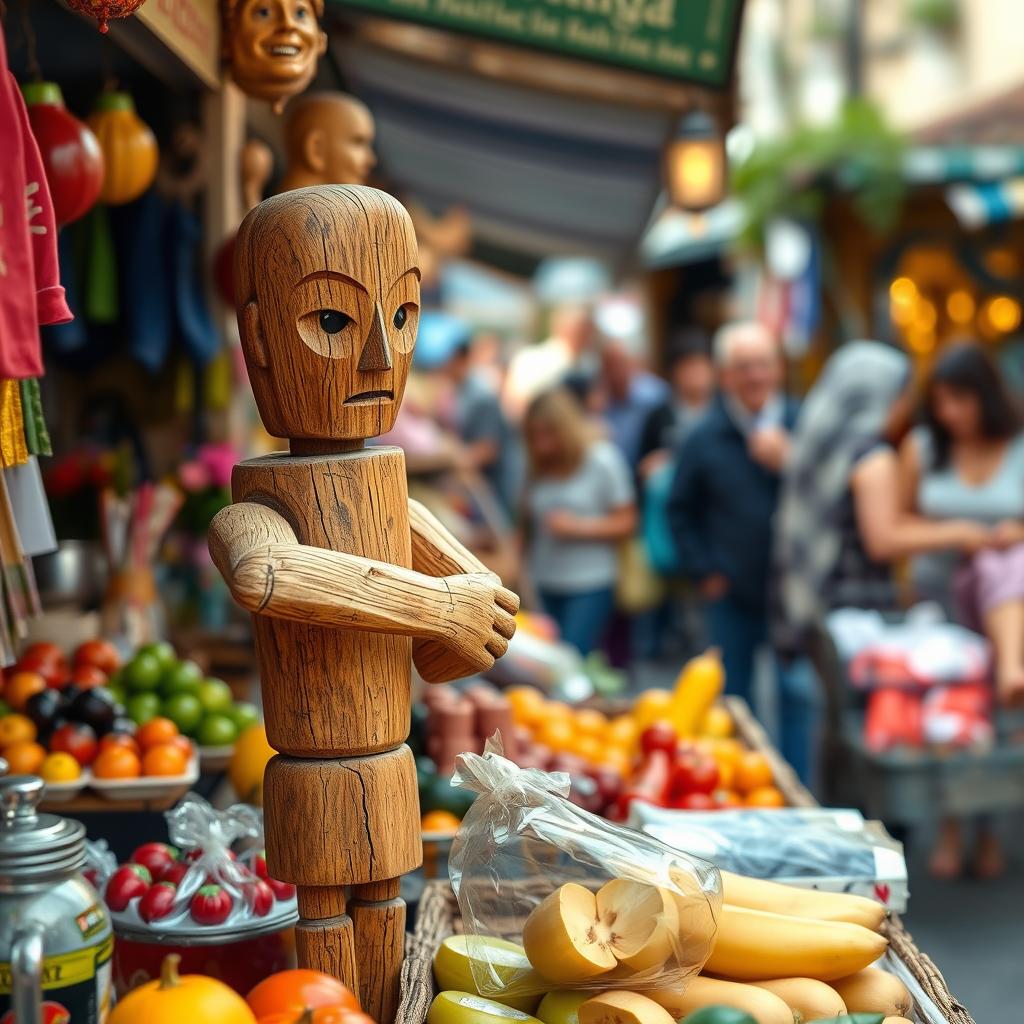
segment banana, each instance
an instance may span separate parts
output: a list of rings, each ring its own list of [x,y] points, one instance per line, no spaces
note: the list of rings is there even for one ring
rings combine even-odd
[[[647,996],[665,1009],[674,1018],[681,1019],[706,1006],[725,1006],[746,1012],[759,1024],[794,1024],[793,1013],[784,1000],[770,992],[754,986],[702,976],[696,976],[681,984],[645,992]]]
[[[861,970],[879,958],[888,946],[887,938],[856,924],[791,917],[724,904],[720,918],[717,939],[704,970],[714,975],[742,981],[765,980],[789,977],[809,977],[824,981],[842,978]]]
[[[838,979],[834,986],[845,1002],[849,1012],[872,1012],[899,1017],[906,1016],[912,1009],[913,1001],[908,990],[901,980],[892,974],[876,968],[869,968],[847,977]]]
[[[797,977],[752,982],[757,987],[762,988],[776,995],[787,1003],[793,1014],[795,1024],[801,1024],[805,1022],[825,1020],[846,1014],[847,1008],[837,992],[827,984],[812,978]]]
[[[722,871],[723,901],[732,905],[790,916],[828,921],[844,921],[878,931],[886,915],[885,907],[873,900],[852,894],[826,892],[790,886]]]

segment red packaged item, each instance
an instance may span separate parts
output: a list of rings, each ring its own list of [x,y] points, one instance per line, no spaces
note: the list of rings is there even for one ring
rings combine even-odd
[[[990,687],[979,684],[966,684],[940,688],[927,694],[923,707],[923,730],[925,739],[932,745],[963,748],[991,746],[994,740],[994,730],[991,718],[992,694]]]
[[[865,742],[869,750],[879,753],[901,746],[920,748],[923,743],[921,723],[921,696],[902,688],[882,688],[874,691],[868,697],[865,725]]]

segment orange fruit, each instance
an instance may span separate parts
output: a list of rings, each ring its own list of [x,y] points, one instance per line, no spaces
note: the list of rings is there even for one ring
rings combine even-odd
[[[179,734],[172,739],[168,741],[167,745],[174,747],[182,751],[187,761],[192,758],[195,751],[194,744],[189,738]]]
[[[143,771],[139,756],[125,745],[110,745],[99,753],[92,766],[93,773],[97,779],[127,779],[139,777]]]
[[[621,749],[612,747],[604,750],[600,758],[597,763],[600,767],[607,767],[617,772],[621,775],[626,776],[630,774],[631,768],[631,759],[628,753]]]
[[[571,750],[574,746],[576,738],[574,730],[570,722],[560,718],[543,721],[535,735],[538,742],[555,752],[563,752]]]
[[[605,751],[604,744],[597,738],[593,736],[581,736],[577,735],[572,748],[572,752],[587,761],[593,763],[601,759]]]
[[[558,719],[570,722],[574,719],[576,712],[570,705],[564,702],[556,701],[549,701],[545,703],[543,710],[543,720],[548,721]]]
[[[731,716],[726,708],[720,705],[713,705],[705,714],[698,728],[698,733],[703,736],[718,738],[727,738],[733,735],[734,725]]]
[[[606,716],[596,709],[584,708],[575,712],[575,725],[578,732],[584,736],[601,737],[604,733],[608,724]]]
[[[772,785],[755,788],[746,795],[745,806],[753,808],[780,808],[786,806],[785,798],[779,789]]]
[[[175,776],[184,774],[188,764],[188,755],[177,745],[170,743],[164,743],[149,747],[144,752],[141,765],[143,776]]]
[[[264,724],[257,724],[245,729],[237,740],[228,770],[228,776],[239,800],[259,806],[262,802],[262,787],[265,766],[276,752],[269,744]]]
[[[655,689],[650,689],[641,693],[633,705],[632,714],[636,721],[638,733],[656,720],[670,718],[670,711],[672,703],[672,694],[669,690]]]
[[[33,741],[21,741],[10,745],[3,750],[3,758],[7,761],[9,774],[13,775],[38,774],[47,755],[45,748],[41,745]]]
[[[7,680],[4,690],[4,700],[16,711],[23,710],[29,698],[47,688],[46,679],[40,674],[33,671],[17,671]]]
[[[638,735],[638,728],[635,719],[629,715],[620,715],[608,722],[605,731],[605,739],[609,744],[621,747],[627,750],[631,749],[635,743]]]
[[[101,753],[111,747],[118,747],[128,749],[138,757],[141,758],[141,750],[137,741],[133,735],[122,733],[109,733],[100,739],[98,748]]]
[[[81,768],[78,762],[71,754],[64,752],[57,752],[47,755],[41,765],[39,772],[44,781],[54,783],[73,781],[79,778],[81,774]]]
[[[514,720],[518,724],[529,726],[535,723],[542,715],[546,699],[540,691],[532,687],[512,687],[504,693],[511,706]]]
[[[747,751],[740,757],[736,768],[735,785],[736,789],[745,794],[762,787],[772,786],[773,778],[773,773],[769,762],[763,754],[755,751]]]
[[[746,752],[746,748],[737,740],[733,738],[723,738],[721,739],[707,739],[703,741],[710,745],[712,755],[719,765],[726,763],[738,767],[740,761]]]
[[[728,809],[739,808],[744,806],[744,802],[742,797],[734,791],[726,789],[717,789],[713,795],[717,803],[723,808]]]
[[[143,751],[157,745],[167,743],[175,739],[179,734],[179,730],[176,724],[167,717],[158,716],[151,719],[139,728],[135,735],[136,739]]]
[[[26,716],[15,713],[11,713],[0,718],[0,750],[12,744],[22,742],[31,742],[36,739],[37,731],[35,724]]]
[[[736,767],[733,763],[726,761],[716,761],[719,774],[719,788],[723,790],[733,790],[735,787]]]
[[[422,832],[433,833],[455,833],[462,821],[454,814],[445,810],[433,810],[422,816],[421,823]]]

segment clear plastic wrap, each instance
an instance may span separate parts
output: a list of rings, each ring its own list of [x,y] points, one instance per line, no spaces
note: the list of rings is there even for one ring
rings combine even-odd
[[[478,793],[453,843],[448,865],[463,920],[472,976],[480,995],[516,996],[558,988],[599,991],[617,988],[637,991],[681,983],[701,969],[713,946],[721,904],[721,879],[714,865],[671,849],[652,838],[597,817],[568,802],[569,775],[520,768],[502,756],[500,736],[487,742],[483,755],[461,754],[451,783]]]

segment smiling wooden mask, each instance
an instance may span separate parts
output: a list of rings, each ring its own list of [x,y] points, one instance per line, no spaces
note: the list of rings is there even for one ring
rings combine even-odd
[[[318,60],[326,51],[327,37],[318,25],[324,11],[323,0],[222,0],[223,45],[224,59],[236,84],[249,96],[269,101],[276,112],[280,112],[288,98],[305,90],[315,76]]]
[[[389,194],[362,186],[319,186],[291,191],[265,201],[247,215],[239,231],[234,265],[241,342],[257,404],[266,429],[273,435],[290,439],[359,440],[385,433],[392,428],[406,385],[419,319],[419,273],[415,233],[406,210]]]

